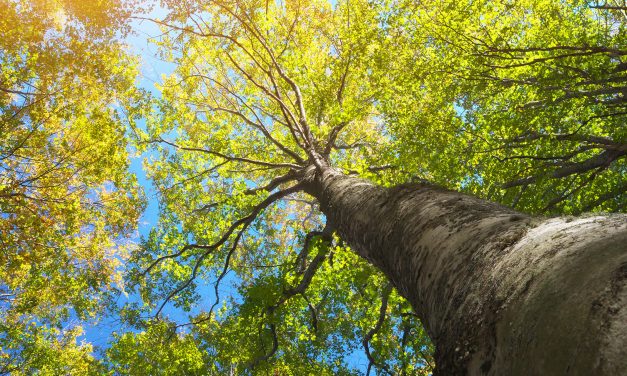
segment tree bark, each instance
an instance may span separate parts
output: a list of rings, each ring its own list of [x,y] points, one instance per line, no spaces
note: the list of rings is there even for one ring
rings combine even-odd
[[[534,218],[494,203],[427,184],[411,184],[384,188],[361,179],[347,176],[331,168],[325,167],[309,174],[306,191],[318,199],[329,222],[354,251],[384,272],[402,296],[409,300],[435,344],[436,375],[627,375],[627,215],[608,215],[574,219],[556,218]]]

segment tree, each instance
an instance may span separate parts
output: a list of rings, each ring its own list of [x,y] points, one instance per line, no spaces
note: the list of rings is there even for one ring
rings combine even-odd
[[[119,38],[129,8],[111,0],[89,4],[78,1],[25,1],[1,0],[0,5],[0,135],[0,322],[0,374],[31,374],[37,371],[46,374],[84,373],[93,364],[92,347],[77,340],[82,332],[81,326],[71,322],[88,320],[103,311],[106,291],[121,283],[120,267],[130,247],[129,237],[135,229],[142,206],[140,191],[134,177],[127,172],[129,164],[125,131],[127,120],[134,121],[133,106],[140,94],[134,87],[135,63],[125,52]]]
[[[177,71],[161,84],[162,97],[146,129],[136,129],[138,145],[158,152],[149,169],[160,195],[162,215],[159,224],[135,255],[129,281],[136,284],[159,326],[168,302],[190,313],[191,321],[168,330],[192,328],[175,339],[204,349],[214,372],[351,373],[337,354],[354,349],[341,340],[360,338],[371,368],[390,373],[430,372],[429,350],[412,313],[396,293],[408,300],[435,345],[436,374],[619,374],[625,371],[625,279],[627,223],[625,215],[603,215],[574,219],[533,217],[500,205],[421,181],[425,178],[450,187],[465,189],[532,211],[578,211],[588,206],[617,210],[624,206],[624,191],[614,185],[624,176],[624,87],[624,25],[620,11],[589,7],[582,1],[466,2],[348,2],[288,1],[226,0],[207,3],[171,1],[167,18],[153,21],[163,26],[162,57],[177,64]],[[219,287],[231,270],[239,295],[220,306]],[[143,309],[133,306],[123,314],[149,333],[152,323],[138,319]],[[392,284],[362,285],[373,272],[374,265]],[[544,192],[550,202],[504,189],[523,186],[532,194]],[[496,161],[509,164],[506,169],[476,154],[493,151]],[[199,310],[195,305],[203,296],[215,298],[214,304]],[[214,296],[206,292],[206,280],[214,276]],[[133,341],[140,344],[152,334],[140,334]],[[398,185],[412,173],[414,182]],[[132,340],[124,336],[116,349]],[[610,26],[590,29],[605,20]],[[359,307],[370,298],[369,310]],[[302,249],[291,241],[301,239]]]

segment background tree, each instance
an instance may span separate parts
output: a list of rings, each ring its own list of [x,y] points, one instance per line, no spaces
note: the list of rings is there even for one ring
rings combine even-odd
[[[137,319],[145,309],[160,319],[169,302],[189,313],[189,323],[172,323],[180,341],[193,341],[217,372],[354,373],[343,354],[362,346],[371,368],[383,373],[429,373],[432,367],[428,344],[409,307],[373,268],[345,249],[341,239],[349,242],[358,253],[393,276],[403,264],[386,265],[385,257],[362,243],[396,239],[379,236],[390,222],[388,207],[418,191],[451,203],[451,213],[463,209],[479,223],[497,218],[500,249],[515,242],[536,223],[505,208],[418,185],[383,190],[360,180],[348,178],[328,165],[388,186],[412,177],[466,190],[530,211],[576,212],[586,208],[621,209],[625,198],[619,184],[624,175],[623,72],[624,23],[619,10],[594,8],[580,1],[559,2],[535,1],[495,4],[488,2],[341,2],[336,5],[314,1],[285,2],[235,1],[170,2],[168,17],[155,21],[163,27],[162,58],[177,63],[177,71],[161,85],[162,98],[146,130],[137,130],[139,143],[159,153],[147,167],[159,191],[162,217],[136,257],[130,280],[138,285],[147,307],[129,307],[124,315],[149,334],[151,323]],[[430,333],[447,333],[436,342],[446,344],[437,355],[441,374],[458,372],[473,356],[490,355],[490,342],[477,349],[453,328],[440,328],[443,317],[470,322],[475,318],[466,297],[446,290],[443,276],[428,297],[418,298],[404,281],[391,281],[424,317],[436,312],[426,324]],[[523,269],[516,283],[485,287],[481,295],[523,296],[536,278]],[[611,217],[596,224],[545,222],[538,228],[576,228],[591,242],[590,230],[614,222],[619,229],[624,217]],[[481,273],[503,256],[490,250],[481,262],[469,256],[454,274]],[[473,233],[456,232],[458,239],[496,243],[477,227]],[[220,303],[220,282],[235,284],[239,293]],[[339,208],[346,201],[362,196],[361,206],[348,217]],[[538,260],[537,270],[552,270],[558,257]],[[364,226],[368,215],[382,214],[379,229]],[[473,365],[488,372],[493,365],[486,362]],[[614,268],[621,252],[607,256]],[[385,249],[409,249],[391,241]],[[212,306],[197,306],[205,298],[214,299]],[[437,307],[450,307],[456,313],[440,312]],[[483,334],[493,323],[489,323],[475,331]],[[215,284],[213,294],[207,291],[207,282]],[[325,224],[320,209],[333,221]],[[436,240],[447,245],[445,233]],[[413,256],[407,253],[406,264],[412,264]],[[543,304],[528,304],[532,311]]]
[[[140,190],[134,177],[128,173],[129,162],[125,129],[134,116],[132,104],[139,99],[139,93],[134,87],[135,61],[126,54],[120,40],[124,20],[131,8],[116,1],[89,3],[78,1],[41,1],[1,0],[0,8],[0,221],[0,374],[83,374],[92,364],[92,346],[76,341],[81,334],[81,321],[90,319],[102,312],[104,304],[104,292],[121,283],[120,268],[130,245],[128,236],[135,230],[138,216],[142,208]],[[128,112],[120,111],[124,104]]]

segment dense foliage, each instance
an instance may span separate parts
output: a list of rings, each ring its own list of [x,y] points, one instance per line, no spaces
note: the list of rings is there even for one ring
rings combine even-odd
[[[627,135],[626,4],[619,1],[600,3],[580,0],[458,1],[268,1],[264,0],[164,1],[165,18],[134,17],[160,26],[162,33],[153,39],[163,60],[177,67],[158,84],[152,98],[134,88],[136,62],[119,43],[131,4],[0,0],[2,43],[0,174],[0,239],[4,250],[0,272],[0,372],[151,374],[354,374],[359,373],[428,374],[433,367],[432,348],[417,318],[380,273],[349,250],[326,224],[317,203],[299,189],[296,173],[321,158],[346,171],[388,185],[424,179],[534,213],[553,214],[625,210]],[[143,203],[127,157],[132,148],[144,153],[144,169],[157,191],[160,220],[136,248],[128,241]],[[126,304],[108,304],[108,313],[124,323],[94,360],[91,346],[78,342],[79,322],[101,314],[105,302],[118,294],[129,297]],[[145,126],[134,119],[143,114]]]
[[[392,158],[410,174],[422,170],[425,177],[533,213],[579,213],[592,210],[625,211],[626,180],[625,148],[627,109],[625,86],[627,71],[625,60],[627,39],[625,6],[610,11],[591,1],[525,1],[483,1],[461,2],[420,1],[394,13],[392,24],[399,31],[392,43],[399,47],[389,59],[396,72],[387,88],[385,111],[397,143]]]
[[[139,96],[134,86],[136,62],[126,54],[116,35],[121,19],[114,18],[120,5],[110,1],[92,5],[79,2],[23,1],[2,0],[0,6],[0,249],[0,373],[18,374],[84,372],[92,361],[91,346],[76,342],[81,330],[80,322],[101,313],[104,301],[103,293],[122,282],[120,272],[127,253],[128,236],[132,235],[142,206],[135,178],[127,172],[128,162],[125,114],[115,110],[123,103],[131,103]]]

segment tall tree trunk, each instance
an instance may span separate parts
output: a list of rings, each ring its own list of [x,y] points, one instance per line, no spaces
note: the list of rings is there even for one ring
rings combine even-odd
[[[310,175],[307,192],[317,198],[327,219],[353,250],[383,271],[420,316],[436,348],[436,375],[627,375],[627,215],[598,216],[575,219],[556,218],[548,219],[533,218],[491,202],[425,184],[413,184],[384,188],[362,180],[344,175],[331,168],[325,168]]]

